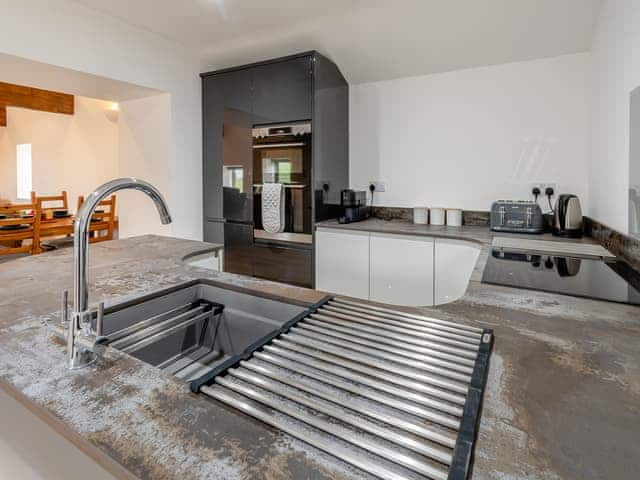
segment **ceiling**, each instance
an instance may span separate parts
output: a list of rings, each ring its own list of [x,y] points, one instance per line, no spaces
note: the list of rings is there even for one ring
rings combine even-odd
[[[360,83],[567,54],[589,50],[601,0],[394,0],[246,0],[109,0],[77,0],[82,4],[117,17],[133,25],[156,33],[197,51],[202,57],[203,70],[231,66],[312,49],[318,50],[336,62],[350,83]]]
[[[48,90],[52,90],[74,95],[87,97],[109,101],[118,102],[156,95],[163,92],[153,89],[72,70],[0,53],[0,72],[2,72],[1,80],[5,82]]]

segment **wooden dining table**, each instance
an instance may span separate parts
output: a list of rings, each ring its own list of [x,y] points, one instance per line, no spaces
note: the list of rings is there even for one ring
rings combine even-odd
[[[74,216],[69,217],[49,219],[51,220],[43,219],[41,220],[40,229],[40,238],[46,237],[70,235],[73,234]],[[90,233],[94,232],[103,231],[108,229],[108,221],[90,221],[89,230]],[[115,228],[118,229],[118,217],[115,220]]]
[[[69,236],[73,234],[74,224],[74,216],[68,216],[70,217],[47,219],[42,218],[40,225],[40,238]],[[100,221],[91,221],[89,227],[90,234],[93,233],[107,230],[109,226],[107,221],[98,220]],[[2,239],[4,231],[0,230],[0,245],[6,244]],[[119,224],[117,216],[115,222],[115,230],[117,231]],[[7,229],[6,234],[13,233],[15,232]],[[14,243],[12,240],[10,243]]]

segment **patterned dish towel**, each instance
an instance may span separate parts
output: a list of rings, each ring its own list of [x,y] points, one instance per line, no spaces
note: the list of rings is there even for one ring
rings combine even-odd
[[[264,230],[269,233],[276,233],[283,232],[285,228],[285,205],[284,188],[283,184],[277,183],[264,183],[262,190],[262,221]]]

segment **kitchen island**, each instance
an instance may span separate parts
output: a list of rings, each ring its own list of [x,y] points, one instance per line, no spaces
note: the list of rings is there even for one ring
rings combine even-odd
[[[322,452],[212,400],[192,394],[184,383],[164,372],[111,348],[94,366],[73,372],[66,369],[65,345],[51,326],[60,320],[59,306],[62,290],[72,285],[71,251],[60,251],[0,264],[0,385],[116,476],[124,478],[203,478],[238,479],[263,478],[369,478],[365,474]],[[634,478],[640,446],[636,440],[640,424],[640,308],[630,306],[488,285],[479,283],[493,234],[485,227],[464,227],[439,233],[482,244],[482,251],[465,295],[456,302],[432,308],[414,308],[409,311],[495,330],[495,338],[472,478],[502,479],[507,478]],[[145,236],[91,246],[90,272],[92,301],[104,300],[108,306],[160,289],[200,279],[265,296],[310,305],[322,299],[326,293],[186,265],[185,258],[220,246],[165,237]],[[434,236],[436,230],[404,223],[375,220],[359,223],[357,228]]]

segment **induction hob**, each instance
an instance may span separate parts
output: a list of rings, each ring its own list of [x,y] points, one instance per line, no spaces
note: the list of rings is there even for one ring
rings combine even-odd
[[[483,273],[482,282],[498,285],[521,288],[622,303],[640,305],[640,275],[622,260],[602,260],[590,258],[563,257],[493,249]]]

